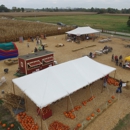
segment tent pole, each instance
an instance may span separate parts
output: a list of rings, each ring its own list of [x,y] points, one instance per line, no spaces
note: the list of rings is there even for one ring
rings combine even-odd
[[[93,96],[92,90],[90,85],[89,84],[90,91],[92,96]],[[95,99],[93,97],[94,104],[95,106]]]
[[[73,110],[74,108],[74,106],[70,97],[70,94],[69,97],[72,107]],[[74,114],[76,118],[75,110],[74,113]]]
[[[41,130],[42,130],[42,116],[41,118]]]
[[[27,112],[28,110],[27,103],[27,99],[25,94],[24,93],[25,103],[25,108]]]
[[[68,107],[69,97],[67,97],[67,113],[68,111]]]
[[[114,78],[115,80],[116,71],[115,69]]]
[[[13,85],[13,94],[15,94],[15,92],[14,83],[12,81]]]

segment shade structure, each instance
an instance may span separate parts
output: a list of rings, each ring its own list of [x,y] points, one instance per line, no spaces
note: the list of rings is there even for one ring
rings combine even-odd
[[[126,57],[125,56],[125,60],[130,61],[130,56]]]
[[[79,36],[81,35],[88,34],[98,33],[101,32],[90,27],[79,27],[73,30],[65,32],[68,34],[71,34]]]
[[[41,108],[46,106],[64,97],[69,95],[78,90],[105,76],[115,70],[117,70],[115,68],[99,63],[90,58],[86,56],[81,58],[80,58],[63,63],[62,63],[58,65],[49,67],[45,69],[28,75],[18,78],[12,80],[12,82],[18,86],[37,106]]]

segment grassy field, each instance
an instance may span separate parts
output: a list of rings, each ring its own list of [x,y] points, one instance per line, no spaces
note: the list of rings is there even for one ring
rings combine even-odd
[[[101,14],[88,14],[90,15],[86,14],[87,15],[83,14],[79,14],[81,15],[66,15],[60,16],[62,15],[54,16],[56,15],[50,16],[49,15],[47,16],[37,17],[36,15],[33,17],[16,17],[16,19],[20,20],[37,21],[38,21],[55,24],[58,22],[62,22],[68,25],[72,25],[85,26],[91,26],[93,28],[102,29],[106,30],[111,31],[121,32],[130,33],[130,27],[127,26],[128,16],[126,15],[113,15],[103,14],[105,15]]]
[[[122,119],[121,119],[115,127],[116,128],[111,129],[114,130],[130,130],[130,114],[128,114]]]

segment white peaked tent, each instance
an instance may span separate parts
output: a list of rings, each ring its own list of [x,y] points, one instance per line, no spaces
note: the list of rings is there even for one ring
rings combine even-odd
[[[62,98],[63,97],[67,96],[89,84],[103,77],[113,71],[116,70],[115,68],[102,64],[95,61],[86,56],[84,57],[66,62],[55,66],[49,67],[45,69],[28,75],[18,78],[12,80],[14,84],[15,84],[32,100],[37,106],[41,108],[46,106]]]
[[[90,34],[97,33],[101,32],[90,27],[79,27],[75,29],[67,32],[65,33],[70,34],[81,36],[79,35]]]

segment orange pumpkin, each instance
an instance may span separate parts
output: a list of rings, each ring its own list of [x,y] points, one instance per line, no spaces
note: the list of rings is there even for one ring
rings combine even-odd
[[[0,125],[2,125],[2,122],[0,120]]]
[[[81,125],[80,123],[78,124],[77,125],[78,128],[82,126]]]
[[[88,117],[85,119],[89,121],[89,120],[92,118]]]
[[[8,127],[7,130],[10,130],[10,127]]]
[[[108,100],[108,103],[111,103],[111,100]]]
[[[100,109],[98,107],[97,112],[100,112]]]
[[[6,127],[6,126],[5,122],[3,125],[2,123],[2,127]]]
[[[116,98],[114,97],[116,96],[111,96],[112,99]]]
[[[14,126],[14,124],[11,124],[10,127],[13,128]]]
[[[93,118],[95,116],[93,112],[91,115]]]

